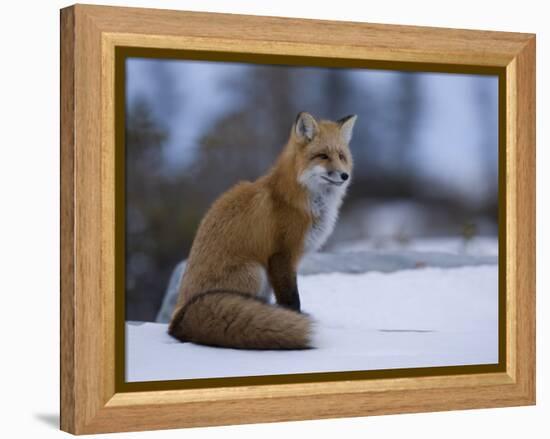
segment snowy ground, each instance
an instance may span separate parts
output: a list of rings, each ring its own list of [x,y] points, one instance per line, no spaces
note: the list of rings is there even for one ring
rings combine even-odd
[[[317,348],[303,351],[251,351],[215,348],[177,342],[166,334],[166,324],[127,322],[127,382],[241,376],[441,366],[475,364],[492,364],[498,362],[498,265],[485,265],[454,268],[422,268],[384,273],[370,272],[359,274],[336,273],[299,276],[299,285],[303,310],[316,319],[315,338]]]
[[[496,265],[498,261],[498,239],[494,237],[475,237],[466,242],[463,238],[455,236],[447,237],[416,238],[408,241],[361,239],[341,242],[327,251],[306,254],[299,265],[298,275],[315,275],[329,273],[356,273],[381,272],[387,273],[403,270],[432,267],[447,268],[487,265]],[[156,319],[157,323],[168,323],[172,314],[177,298],[179,290],[179,284],[185,268],[185,260],[174,269],[166,291],[162,304]]]
[[[417,238],[409,240],[381,239],[367,239],[341,243],[333,246],[333,250],[345,252],[372,251],[382,252],[389,251],[427,252],[444,253],[452,255],[457,255],[481,257],[486,256],[498,257],[498,238],[491,236],[478,236],[466,241],[461,237],[433,237]]]

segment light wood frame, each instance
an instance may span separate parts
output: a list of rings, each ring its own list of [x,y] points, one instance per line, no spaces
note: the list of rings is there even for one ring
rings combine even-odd
[[[61,429],[77,434],[337,417],[535,404],[535,36],[528,34],[383,25],[81,5],[61,10]],[[115,49],[120,46],[195,50],[364,60],[421,66],[434,64],[498,68],[505,79],[505,166],[500,171],[505,187],[506,260],[505,265],[506,303],[505,326],[506,335],[505,366],[502,372],[339,381],[153,391],[117,392],[115,385],[115,129]]]

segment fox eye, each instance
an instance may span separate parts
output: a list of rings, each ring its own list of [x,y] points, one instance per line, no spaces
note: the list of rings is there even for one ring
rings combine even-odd
[[[320,154],[316,154],[314,158],[318,158],[322,160],[328,160],[329,158],[330,157],[326,154],[322,153]]]
[[[345,162],[346,162],[346,156],[345,158],[344,154],[340,153],[339,156],[340,161]]]

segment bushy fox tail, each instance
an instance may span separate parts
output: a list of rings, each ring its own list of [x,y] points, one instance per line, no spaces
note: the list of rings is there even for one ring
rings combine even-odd
[[[214,346],[234,348],[253,349],[303,349],[311,347],[312,322],[306,315],[278,306],[269,304],[258,298],[247,294],[227,291],[210,291],[193,296],[173,317],[168,330],[169,334],[179,340]]]

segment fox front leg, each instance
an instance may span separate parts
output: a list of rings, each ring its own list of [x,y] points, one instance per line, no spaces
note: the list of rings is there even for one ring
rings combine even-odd
[[[300,312],[300,299],[297,285],[296,270],[289,255],[282,253],[277,253],[269,258],[267,273],[278,304],[281,306]]]

